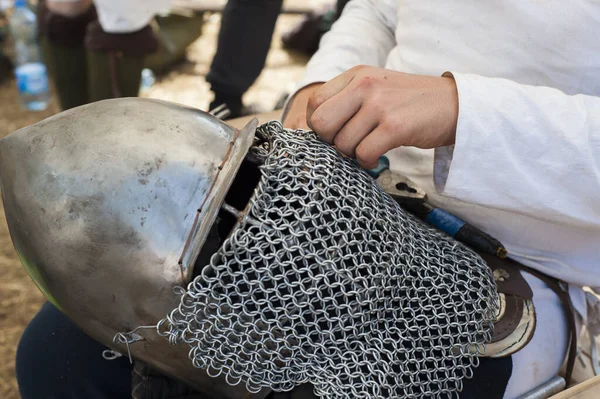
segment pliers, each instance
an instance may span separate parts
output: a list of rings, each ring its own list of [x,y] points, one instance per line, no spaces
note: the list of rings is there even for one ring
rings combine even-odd
[[[506,249],[498,240],[446,211],[431,205],[427,201],[427,195],[424,191],[408,178],[390,170],[390,163],[387,157],[381,156],[377,167],[365,171],[375,179],[379,186],[395,200],[402,208],[423,220],[429,224],[443,231],[452,237],[475,249],[504,259],[508,254]]]

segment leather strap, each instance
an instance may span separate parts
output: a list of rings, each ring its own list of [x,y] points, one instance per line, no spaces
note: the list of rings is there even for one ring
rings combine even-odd
[[[570,329],[570,343],[568,351],[567,363],[565,377],[567,387],[569,386],[572,376],[575,361],[577,354],[577,334],[575,318],[575,311],[566,285],[563,287],[560,280],[554,278],[526,266],[519,264],[519,267],[543,281],[557,294],[566,309],[568,321]]]
[[[517,297],[509,295],[505,297],[505,308],[504,315],[494,326],[493,337],[493,341],[499,341],[504,339],[511,335],[519,324],[524,311],[524,301]]]
[[[501,281],[497,281],[498,288],[498,292],[510,295],[514,295],[523,297],[527,299],[533,299],[533,294],[531,289],[519,271],[523,270],[533,275],[546,283],[558,296],[566,310],[570,331],[570,344],[569,346],[565,379],[568,387],[570,382],[577,353],[577,333],[573,306],[567,290],[562,288],[560,280],[551,277],[538,271],[523,265],[520,263],[507,258],[502,259],[495,256],[480,253],[479,255],[483,258],[493,271],[502,269],[507,271],[510,277]]]
[[[111,84],[112,93],[114,98],[121,98],[121,92],[119,87],[117,71],[117,55],[113,52],[109,52],[108,54],[109,70],[110,74]]]
[[[536,326],[535,312],[532,301],[533,291],[521,273],[519,264],[512,260],[484,253],[479,253],[493,273],[497,287],[497,291],[501,296],[501,306],[502,310],[499,319],[495,321],[492,339],[489,344],[490,351],[489,356],[494,357],[508,356],[517,352],[527,345],[533,337]]]
[[[522,297],[529,300],[533,299],[533,293],[529,285],[520,272],[522,265],[515,261],[504,257],[503,259],[493,255],[477,252],[485,261],[495,274],[493,275],[500,274],[500,278],[496,278],[498,292],[506,295]]]

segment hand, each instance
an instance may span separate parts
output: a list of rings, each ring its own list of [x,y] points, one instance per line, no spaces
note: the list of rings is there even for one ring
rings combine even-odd
[[[317,89],[323,85],[323,83],[316,83],[305,87],[298,91],[287,107],[288,109],[282,123],[283,127],[291,129],[301,129],[310,130],[307,124],[307,119],[306,114],[308,101],[311,96]]]
[[[306,114],[308,126],[324,140],[334,145],[342,153],[357,160],[365,168],[376,168],[379,157],[394,148],[402,146],[413,146],[421,148],[433,148],[453,144],[455,139],[458,110],[458,95],[454,79],[450,77],[437,77],[416,75],[397,72],[380,68],[360,66],[351,69],[315,89],[309,97]]]

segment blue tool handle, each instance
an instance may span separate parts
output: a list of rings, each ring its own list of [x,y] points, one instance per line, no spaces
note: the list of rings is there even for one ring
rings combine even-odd
[[[381,156],[378,161],[378,165],[374,168],[369,170],[365,169],[365,170],[371,177],[376,178],[378,177],[381,172],[387,169],[389,169],[390,163],[389,159],[385,156]],[[354,160],[355,164],[359,166],[358,161]]]
[[[465,224],[465,222],[458,218],[439,208],[435,208],[426,216],[425,221],[427,222],[450,235],[450,236],[454,237],[457,233]]]
[[[434,208],[425,216],[425,221],[445,232],[456,239],[470,246],[471,248],[503,258],[507,257],[507,252],[505,248],[499,241],[480,230],[443,210],[438,208]]]

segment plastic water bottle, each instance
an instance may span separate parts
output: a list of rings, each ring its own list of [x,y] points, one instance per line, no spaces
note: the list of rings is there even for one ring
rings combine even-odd
[[[40,111],[47,108],[49,101],[49,90],[47,69],[45,65],[42,61],[41,54],[37,41],[37,18],[34,12],[29,8],[26,0],[15,0],[13,13],[10,17],[9,22],[10,29],[14,45],[14,53],[15,75],[20,98],[21,105],[26,109],[36,111]]]
[[[140,92],[144,92],[148,90],[149,88],[153,86],[156,80],[155,76],[152,70],[148,68],[145,68],[142,70],[141,77]]]

